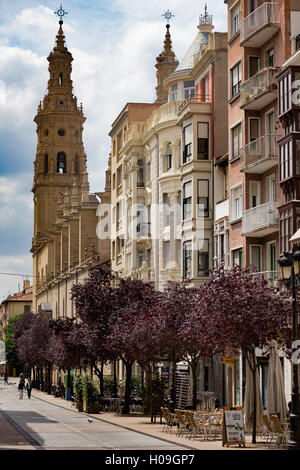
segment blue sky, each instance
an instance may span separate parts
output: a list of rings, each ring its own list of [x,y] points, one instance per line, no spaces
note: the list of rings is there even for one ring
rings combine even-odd
[[[83,136],[88,162],[88,168],[91,191],[102,191],[104,184],[104,177],[110,146],[109,133],[111,124],[127,101],[153,102],[155,98],[155,58],[162,51],[165,29],[162,14],[169,9],[174,13],[171,28],[173,49],[178,59],[182,58],[196,34],[199,14],[203,13],[205,2],[192,0],[126,0],[66,0],[62,6],[68,11],[63,26],[68,48],[74,57],[72,79],[78,102],[82,102],[87,119]],[[32,264],[30,251],[33,227],[33,205],[31,192],[36,144],[36,126],[33,121],[38,105],[46,91],[48,76],[48,66],[47,57],[53,47],[58,27],[58,19],[53,13],[60,5],[60,1],[16,0],[0,0],[0,243],[0,272],[32,274]],[[208,3],[209,13],[214,15],[215,31],[227,31],[226,8],[222,0],[213,0]],[[22,277],[0,275],[0,300],[18,290],[18,284],[22,285]]]

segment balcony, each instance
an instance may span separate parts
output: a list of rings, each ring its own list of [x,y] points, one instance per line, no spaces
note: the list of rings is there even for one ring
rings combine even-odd
[[[251,77],[240,85],[240,108],[250,110],[261,110],[277,98],[277,83],[274,75],[278,72],[278,68],[274,67],[267,67],[261,71]]]
[[[247,47],[259,48],[267,42],[273,35],[277,33],[280,27],[279,12],[280,3],[265,2],[243,20],[240,27],[240,46]]]
[[[280,203],[276,202],[269,202],[264,204],[263,204],[247,210],[243,212],[242,227],[242,235],[250,237],[264,237],[278,230],[278,211],[277,209]]]
[[[226,217],[229,217],[229,201],[228,199],[224,200],[224,201],[217,204],[216,203],[215,212],[215,221],[222,219]]]
[[[277,165],[276,146],[276,135],[266,135],[249,143],[241,149],[242,166],[241,171],[245,173],[252,173],[261,174],[268,170]]]

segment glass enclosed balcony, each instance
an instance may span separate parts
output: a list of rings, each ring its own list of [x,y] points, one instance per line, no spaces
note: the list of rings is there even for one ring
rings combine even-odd
[[[279,11],[279,3],[265,2],[243,20],[240,27],[240,45],[244,47],[251,47],[258,48],[265,44],[280,28]]]
[[[240,106],[242,109],[253,110],[260,110],[269,104],[277,98],[277,84],[275,76],[278,71],[277,67],[268,67],[265,68],[242,83],[240,87]]]

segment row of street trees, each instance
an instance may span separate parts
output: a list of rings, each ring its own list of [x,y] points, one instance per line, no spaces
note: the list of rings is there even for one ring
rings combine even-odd
[[[99,266],[90,271],[88,279],[72,288],[72,295],[76,308],[75,318],[62,318],[50,321],[41,315],[24,314],[15,324],[15,338],[19,359],[33,368],[44,368],[50,373],[51,364],[66,370],[79,367],[81,358],[89,359],[100,382],[100,394],[103,394],[103,364],[118,359],[123,361],[126,371],[126,380],[123,413],[129,413],[132,367],[135,360],[150,378],[161,359],[170,358],[176,353],[176,360],[186,360],[191,368],[193,380],[193,408],[196,409],[197,391],[197,372],[199,360],[217,353],[229,356],[244,353],[252,370],[255,388],[256,364],[255,348],[267,348],[271,340],[275,339],[282,348],[290,348],[290,310],[285,299],[279,296],[273,287],[247,269],[238,267],[228,270],[221,267],[212,271],[209,282],[196,289],[190,287],[188,283],[170,283],[168,288],[162,292],[155,291],[152,286],[139,280],[121,279],[111,271]],[[256,424],[254,415],[253,419],[254,441]]]

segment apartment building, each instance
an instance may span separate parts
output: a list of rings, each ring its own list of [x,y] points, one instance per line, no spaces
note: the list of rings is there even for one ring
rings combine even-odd
[[[178,63],[172,50],[170,26],[167,25],[163,51],[157,59],[157,98],[154,104],[140,103],[128,103],[114,122],[110,134],[112,140],[111,153],[112,210],[111,217],[111,264],[113,269],[123,276],[152,282],[156,289],[163,290],[170,281],[179,281],[185,278],[190,279],[192,285],[198,286],[205,281],[214,262],[214,240],[213,236],[215,201],[223,201],[226,176],[222,168],[214,165],[215,158],[227,155],[227,33],[213,32],[212,16],[206,12],[200,16],[194,40],[182,60]],[[215,390],[219,398],[223,401],[223,366],[220,356],[204,361],[199,372],[199,390]]]
[[[197,34],[185,56],[179,63],[173,58],[173,71],[163,81],[167,102],[162,104],[128,103],[112,125],[111,177],[112,183],[112,268],[124,275],[141,278],[155,283],[156,288],[163,289],[169,280],[191,279],[195,286],[207,279],[209,269],[213,264],[214,246],[212,232],[214,216],[214,200],[224,200],[224,173],[215,168],[213,164],[215,156],[227,155],[227,102],[226,98],[227,80],[226,66],[227,62],[226,33],[213,33],[212,17],[206,13],[200,16]],[[171,47],[168,24],[163,55],[171,54]]]
[[[292,81],[297,79],[297,67],[289,64],[288,60],[299,45],[300,24],[299,19],[300,3],[294,0],[271,2],[253,0],[233,0],[225,2],[228,6],[228,167],[227,187],[229,212],[228,234],[229,238],[228,251],[228,265],[251,266],[274,285],[277,278],[277,260],[281,252],[288,248],[288,240],[297,228],[297,204],[291,201],[296,197],[296,172],[296,161],[292,155],[297,155],[297,107],[291,101]],[[265,403],[267,361],[260,358],[260,377],[263,402]],[[289,365],[285,359],[285,375],[287,391],[290,379]]]

